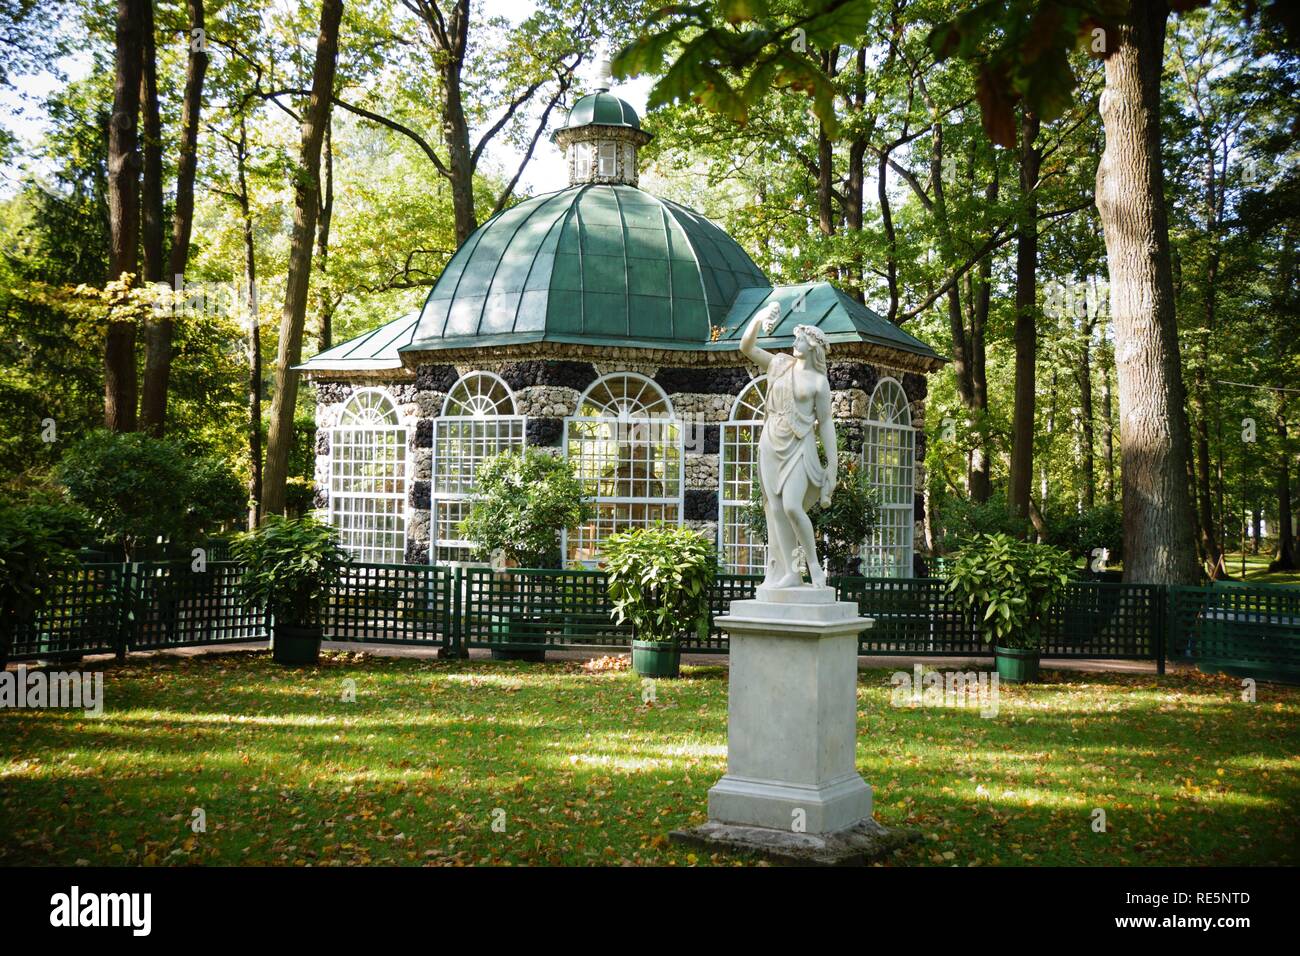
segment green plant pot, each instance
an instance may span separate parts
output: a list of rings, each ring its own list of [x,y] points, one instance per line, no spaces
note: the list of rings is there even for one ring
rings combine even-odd
[[[501,635],[503,644],[492,646],[490,651],[492,660],[540,663],[545,661],[546,647],[511,647],[511,643],[528,644],[545,644],[545,627],[535,622],[521,621],[513,621],[507,619],[495,621],[492,627],[494,634]]]
[[[995,647],[997,673],[1000,680],[1012,683],[1036,682],[1039,677],[1040,650],[1036,649],[1022,649]]]
[[[318,626],[302,626],[276,623],[274,627],[273,642],[273,661],[283,665],[292,666],[315,665],[319,659],[322,636],[322,628]]]
[[[632,662],[635,673],[640,676],[651,677],[676,678],[680,673],[680,649],[678,645],[640,640],[632,640]]]

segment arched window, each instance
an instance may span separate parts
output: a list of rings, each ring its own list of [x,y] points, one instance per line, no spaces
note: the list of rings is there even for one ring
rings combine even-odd
[[[431,491],[433,556],[437,561],[461,561],[470,559],[471,543],[460,537],[459,524],[468,512],[468,501],[476,489],[477,472],[483,461],[505,451],[522,449],[525,442],[525,417],[517,414],[515,397],[507,384],[498,376],[489,372],[475,371],[462,376],[448,393],[441,416],[434,421],[433,478]]]
[[[338,529],[341,544],[360,561],[376,563],[400,563],[405,559],[408,429],[400,424],[397,410],[388,394],[382,389],[368,388],[357,391],[342,408],[339,425],[330,432],[329,510],[331,524]]]
[[[608,375],[591,384],[579,399],[577,417],[610,418],[622,421],[639,420],[673,416],[673,410],[667,397],[656,382],[638,373],[625,372]]]
[[[879,495],[880,515],[877,528],[865,545],[863,557],[863,575],[879,577],[911,577],[914,539],[914,503],[915,431],[912,426],[910,407],[906,394],[900,384],[892,378],[884,378],[879,382],[870,399],[863,431],[863,460],[867,476]]]
[[[762,573],[766,566],[766,544],[750,533],[743,514],[757,491],[758,467],[758,443],[762,431],[767,383],[767,376],[760,376],[749,383],[734,403],[729,420],[720,427],[719,494],[719,540],[723,563],[728,570],[738,573]]]
[[[474,417],[513,415],[517,412],[514,396],[508,385],[498,376],[489,372],[473,372],[462,377],[454,384],[443,405],[442,416]]]
[[[609,374],[593,383],[579,400],[576,414],[565,421],[565,449],[594,506],[594,518],[566,535],[566,552],[571,562],[592,563],[598,559],[600,542],[613,532],[664,522],[677,524],[681,522],[683,493],[682,434],[667,396],[656,383],[641,374],[626,372]]]

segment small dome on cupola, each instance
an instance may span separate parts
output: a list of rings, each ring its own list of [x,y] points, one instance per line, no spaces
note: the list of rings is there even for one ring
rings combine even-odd
[[[639,181],[637,151],[653,137],[641,129],[639,116],[630,104],[609,92],[611,83],[610,64],[606,57],[597,62],[596,91],[581,97],[570,110],[564,123],[551,137],[565,152],[571,186],[589,183],[637,185]]]

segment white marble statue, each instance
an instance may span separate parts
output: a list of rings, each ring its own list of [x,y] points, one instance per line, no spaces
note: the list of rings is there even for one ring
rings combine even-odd
[[[763,427],[759,445],[759,470],[768,536],[768,562],[763,587],[783,588],[803,585],[801,566],[806,563],[812,587],[826,587],[826,574],[818,559],[813,528],[807,510],[820,498],[821,506],[828,506],[837,480],[837,448],[827,368],[828,342],[820,329],[803,324],[795,328],[792,355],[770,352],[755,345],[761,328],[769,334],[781,312],[775,303],[753,317],[741,340],[740,351],[768,374]],[[826,464],[821,462],[817,446],[818,436],[827,455]]]

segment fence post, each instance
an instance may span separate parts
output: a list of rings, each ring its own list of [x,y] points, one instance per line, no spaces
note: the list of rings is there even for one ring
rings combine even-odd
[[[1168,647],[1168,631],[1172,626],[1177,614],[1171,613],[1171,604],[1175,599],[1175,589],[1168,585],[1158,585],[1156,643],[1157,669],[1158,676],[1164,676],[1166,672],[1166,662]]]
[[[458,564],[449,573],[444,567],[441,571],[450,593],[446,595],[447,599],[443,601],[444,627],[444,646],[440,656],[455,659],[465,656],[462,646],[462,594],[463,570]]]
[[[121,566],[121,577],[119,587],[119,611],[117,631],[115,638],[115,657],[118,662],[125,662],[133,619],[134,619],[135,593],[134,589],[135,565],[124,562]]]

